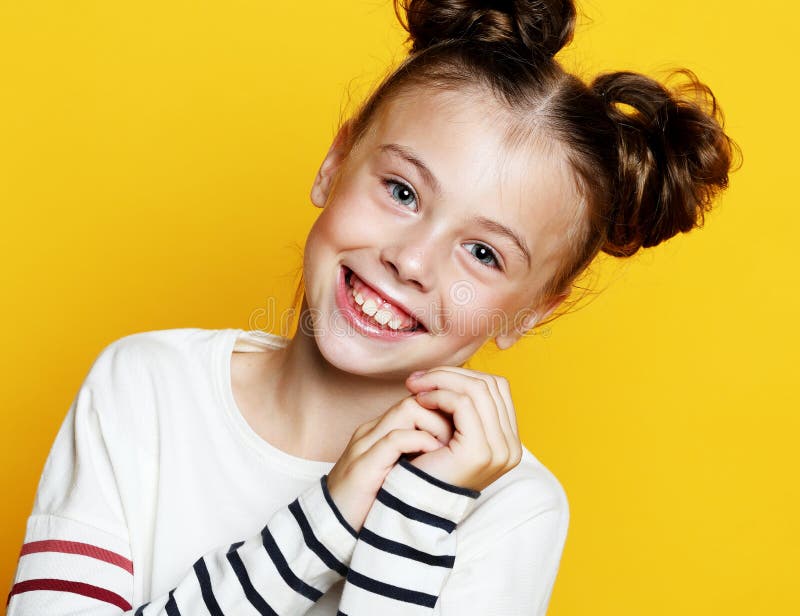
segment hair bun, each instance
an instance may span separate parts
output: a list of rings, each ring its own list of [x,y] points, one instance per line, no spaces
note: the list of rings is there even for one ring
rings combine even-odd
[[[615,256],[630,256],[640,248],[654,246],[677,234],[703,225],[704,213],[709,210],[717,194],[728,186],[728,173],[736,159],[741,160],[740,148],[724,131],[724,117],[711,90],[689,68],[672,71],[671,77],[685,77],[686,81],[671,89],[647,76],[627,71],[599,74],[591,84],[592,90],[603,99],[607,113],[618,131],[618,151],[619,167],[614,209],[608,227],[608,241],[602,250]],[[617,105],[627,105],[628,112]]]
[[[571,0],[508,0],[504,1],[450,0],[395,0],[395,12],[412,40],[411,55],[445,40],[464,40],[501,45],[515,49],[524,57],[543,53],[551,57],[571,41],[574,33],[576,18],[575,3]],[[402,7],[408,19],[404,23],[397,5]]]

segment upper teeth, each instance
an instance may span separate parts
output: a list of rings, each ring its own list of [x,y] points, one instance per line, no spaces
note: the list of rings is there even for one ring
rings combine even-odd
[[[378,310],[372,317],[382,325],[384,325],[390,322],[396,323],[398,322],[392,319],[392,315],[389,311],[383,310]],[[396,330],[396,327],[392,328]]]
[[[361,304],[362,311],[371,316],[375,314],[377,310],[377,305],[372,299],[368,299]]]
[[[401,327],[401,321],[388,310],[384,309],[378,309],[377,303],[371,298],[365,300],[362,294],[352,289],[351,292],[356,302],[361,308],[362,312],[373,318],[381,325],[387,325],[394,330],[399,330]]]

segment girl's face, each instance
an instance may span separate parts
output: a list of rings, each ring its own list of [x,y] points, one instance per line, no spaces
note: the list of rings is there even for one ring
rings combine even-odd
[[[563,295],[544,307],[529,303],[558,265],[577,201],[559,149],[529,144],[511,152],[503,142],[504,122],[489,98],[445,92],[427,92],[386,102],[376,116],[372,125],[348,157],[342,146],[345,125],[331,147],[314,182],[310,199],[323,210],[308,234],[304,258],[305,293],[318,348],[327,361],[346,372],[382,378],[403,379],[412,371],[442,365],[461,365],[492,336],[501,349],[511,345],[532,323],[521,318],[535,311],[541,320],[564,299]],[[381,298],[402,305],[426,330],[395,336],[360,310],[343,275],[350,270],[356,275],[350,282],[365,300]],[[407,325],[404,313],[385,307],[396,324]]]

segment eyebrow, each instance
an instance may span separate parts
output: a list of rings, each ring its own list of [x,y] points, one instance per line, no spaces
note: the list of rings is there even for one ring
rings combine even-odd
[[[494,233],[504,236],[513,242],[518,254],[526,260],[529,268],[531,265],[531,256],[525,239],[511,228],[495,220],[480,216],[471,219],[471,221]]]
[[[441,186],[434,175],[423,161],[408,148],[395,143],[383,144],[379,147],[381,152],[390,152],[399,156],[416,167],[420,174],[428,185],[430,186],[437,196],[441,196]]]
[[[428,167],[411,149],[396,143],[389,143],[379,146],[379,151],[394,153],[415,166],[426,183],[430,186],[437,196],[441,196],[441,186],[437,179]],[[470,222],[477,224],[489,231],[503,236],[514,242],[517,253],[527,261],[528,267],[532,266],[530,251],[524,238],[512,229],[496,220],[481,216],[471,218]]]

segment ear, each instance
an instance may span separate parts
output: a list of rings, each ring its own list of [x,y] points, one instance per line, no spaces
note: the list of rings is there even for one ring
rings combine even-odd
[[[326,204],[337,174],[342,162],[346,157],[345,145],[349,140],[351,121],[347,120],[337,132],[326,156],[323,161],[313,182],[310,195],[311,200],[314,205],[321,208]]]
[[[527,314],[519,325],[515,322],[512,326],[510,331],[499,333],[495,338],[495,342],[498,348],[502,350],[508,349],[520,338],[535,326],[539,322],[545,320],[569,295],[569,291],[564,291],[553,298],[549,301],[538,311],[533,311]]]

